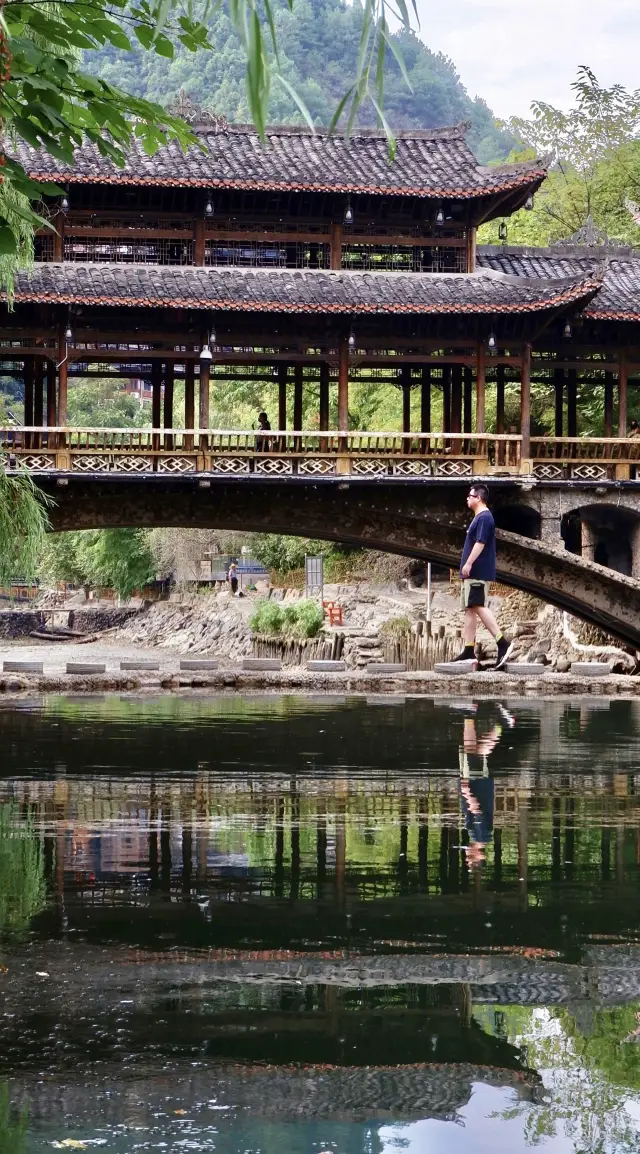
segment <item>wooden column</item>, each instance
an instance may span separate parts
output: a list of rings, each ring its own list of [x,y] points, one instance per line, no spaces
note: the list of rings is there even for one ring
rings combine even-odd
[[[303,396],[304,367],[302,362],[296,361],[294,367],[294,393],[293,416],[293,427],[296,432],[302,430]]]
[[[164,429],[173,429],[174,389],[174,365],[173,361],[166,361],[164,371],[164,396],[163,419]],[[174,446],[174,437],[170,434],[165,435],[165,449],[172,450]]]
[[[408,364],[401,367],[402,410],[402,429],[403,433],[411,433],[411,366]]]
[[[184,403],[185,411],[185,429],[193,430],[195,426],[195,363],[191,358],[185,362],[185,399]],[[193,450],[194,442],[192,435],[185,438],[185,449]]]
[[[463,366],[462,374],[463,376],[463,431],[471,434],[473,422],[472,414],[473,382],[472,371],[470,366]]]
[[[422,433],[431,433],[431,365],[425,365],[422,369],[421,398],[421,423],[420,428]]]
[[[64,234],[65,216],[64,212],[60,211],[56,215],[53,223],[56,231],[53,234],[53,260],[56,262],[62,262],[64,259]]]
[[[476,433],[481,434],[485,432],[486,381],[486,355],[484,342],[479,341],[477,346],[476,357]]]
[[[604,373],[604,437],[613,437],[613,373]]]
[[[32,426],[34,423],[34,356],[28,356],[24,358],[23,367],[24,409],[24,426]],[[33,438],[31,434],[25,434],[25,443],[26,447],[32,447]]]
[[[505,432],[505,367],[503,363],[496,366],[496,433],[502,436]],[[499,465],[505,465],[507,460],[507,449],[504,443],[498,444],[497,455],[497,461]]]
[[[320,369],[319,417],[319,428],[323,431],[328,430],[329,426],[329,384],[330,376],[328,362],[321,362]]]
[[[342,226],[337,223],[332,223],[330,230],[330,266],[331,270],[339,270],[341,266]]]
[[[204,219],[200,217],[195,219],[194,236],[194,264],[198,266],[203,266],[205,262],[205,245],[206,241],[205,234],[205,223]]]
[[[577,437],[577,371],[573,369],[568,371],[567,378],[567,437]]]
[[[530,394],[531,360],[531,347],[530,343],[524,343],[522,349],[521,384],[520,413],[521,440],[521,470],[525,472],[531,472],[531,417]]]
[[[450,432],[459,434],[462,430],[462,366],[454,363],[451,367],[451,415]],[[453,448],[458,448],[458,442]]]
[[[202,435],[200,441],[202,447],[207,448],[207,439],[206,432],[209,428],[210,414],[210,378],[212,361],[205,359],[200,359],[200,365],[199,388],[199,428]]]
[[[44,400],[43,396],[44,380],[44,360],[40,357],[36,357],[34,367],[34,417],[33,422],[36,427],[42,428],[44,423]],[[42,444],[42,434],[34,434],[34,447],[40,448]]]
[[[56,367],[54,362],[48,360],[46,369],[47,377],[47,394],[46,423],[48,428],[54,428],[57,424],[57,391],[56,387],[57,381]],[[55,448],[56,442],[56,434],[49,434],[47,437],[47,444],[48,448]]]
[[[340,338],[339,351],[338,374],[338,426],[339,432],[346,434],[348,430],[349,420],[349,349],[348,340],[346,336]],[[346,473],[350,471],[350,463],[348,455],[348,440],[346,435],[339,440],[339,455],[337,465],[337,472]]]
[[[627,401],[628,369],[625,351],[621,351],[619,359],[618,380],[618,391],[619,395],[618,414],[618,435],[624,438],[627,434]]]
[[[288,366],[285,361],[278,364],[278,428],[285,431],[287,427],[287,384]]]
[[[564,370],[556,368],[554,372],[555,408],[554,435],[561,438],[564,434],[564,391],[565,377]]]
[[[68,349],[64,334],[64,326],[62,326],[59,333],[58,350],[58,397],[57,414],[58,426],[66,427],[67,421],[68,373]],[[65,446],[65,434],[59,434],[59,446]]]
[[[446,364],[442,368],[442,401],[443,413],[442,420],[443,432],[451,432],[451,365]]]
[[[161,412],[162,376],[162,363],[158,358],[152,361],[151,375],[152,393],[152,428],[155,430],[160,428],[162,419]],[[152,438],[152,446],[155,451],[159,450],[160,446],[160,439],[158,434],[154,434]]]

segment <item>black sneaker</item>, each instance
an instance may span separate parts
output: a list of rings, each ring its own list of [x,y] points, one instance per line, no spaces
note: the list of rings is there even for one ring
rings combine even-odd
[[[452,660],[454,662],[472,661],[476,661],[475,650],[470,653],[465,649]]]
[[[502,668],[505,664],[513,651],[514,647],[513,641],[509,641],[503,637],[497,642],[497,659],[494,668],[495,670]]]

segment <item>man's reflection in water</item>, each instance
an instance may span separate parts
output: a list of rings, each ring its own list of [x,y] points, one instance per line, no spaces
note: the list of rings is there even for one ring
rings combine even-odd
[[[493,838],[495,783],[489,772],[488,759],[500,740],[505,727],[512,728],[515,724],[515,717],[499,704],[491,707],[491,713],[498,712],[499,719],[494,719],[491,729],[484,733],[478,734],[476,723],[477,703],[470,703],[464,709],[463,739],[459,751],[461,805],[469,838],[468,844],[464,847],[468,866],[472,871],[484,865],[486,848]]]

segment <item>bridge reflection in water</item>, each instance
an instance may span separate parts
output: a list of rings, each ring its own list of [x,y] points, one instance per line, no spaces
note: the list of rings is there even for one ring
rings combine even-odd
[[[548,1070],[572,1068],[572,1036],[584,1049],[577,1069],[588,1091],[595,1074],[589,1054],[610,1046],[620,1080],[628,1096],[640,1087],[632,1042],[640,1000],[639,705],[633,702],[491,703],[289,698],[123,699],[56,699],[2,712],[6,752],[0,780],[0,810],[7,827],[43,849],[28,894],[22,893],[24,923],[4,927],[0,1077],[9,1079],[14,1103],[29,1101],[32,1127],[52,1137],[70,1124],[95,1137],[135,1124],[166,1140],[181,1110],[200,1120],[215,1103],[227,1150],[254,1149],[243,1129],[233,1140],[232,1119],[342,1126],[346,1154],[384,1149],[380,1124],[460,1117],[483,1086],[494,1108],[521,1111],[533,1126],[544,1101],[559,1125],[570,1119],[571,1097],[556,1087]],[[607,1122],[583,1099],[584,1124],[596,1131]],[[485,815],[479,825],[469,812],[466,782]],[[468,845],[484,840],[484,863],[475,869]],[[498,1119],[492,1149],[508,1150]],[[545,1022],[554,1041],[536,1048]]]

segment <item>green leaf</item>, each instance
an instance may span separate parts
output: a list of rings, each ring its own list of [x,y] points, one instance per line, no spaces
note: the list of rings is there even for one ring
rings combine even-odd
[[[0,255],[5,256],[11,256],[16,254],[17,250],[17,244],[16,237],[9,223],[0,217]]]

